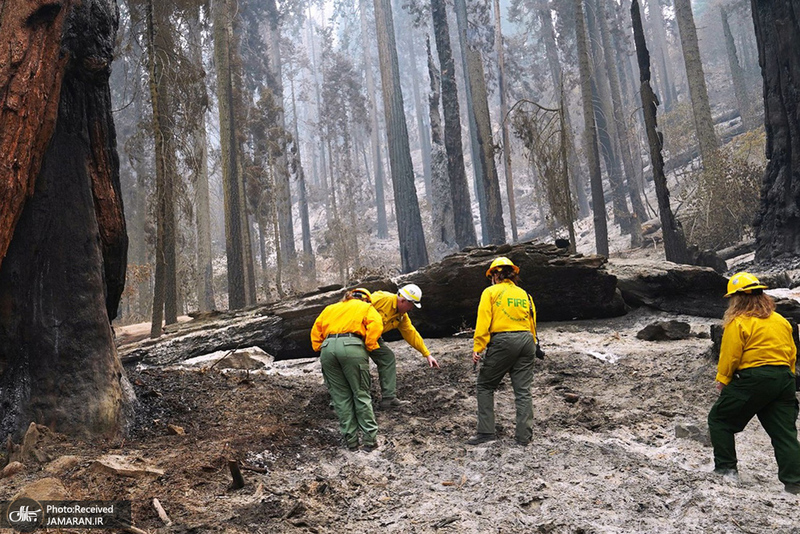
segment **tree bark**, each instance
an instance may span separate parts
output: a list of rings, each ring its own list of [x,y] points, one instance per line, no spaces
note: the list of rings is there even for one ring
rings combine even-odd
[[[35,45],[36,57],[21,56],[28,73],[37,73],[31,78],[20,77],[7,62],[0,66],[0,96],[15,95],[0,108],[4,115],[14,109],[30,122],[40,123],[35,137],[27,127],[16,132],[26,136],[29,148],[46,152],[28,155],[16,176],[31,177],[31,166],[41,160],[33,192],[16,224],[0,273],[0,360],[0,439],[17,438],[32,420],[68,434],[86,438],[100,435],[113,438],[123,430],[125,419],[124,408],[130,406],[122,391],[123,374],[110,327],[124,283],[127,243],[119,179],[119,168],[108,81],[118,20],[115,2],[85,0],[79,4],[67,3],[40,5],[24,26],[16,26],[17,42]],[[0,17],[0,35],[5,35],[15,16],[24,13],[19,2],[6,2]],[[49,106],[37,102],[37,87],[45,88],[44,96],[56,100],[57,122],[51,138],[47,129]],[[3,141],[14,147],[18,141],[3,123]],[[53,88],[53,80],[59,80],[60,91]]]
[[[473,105],[477,129],[480,164],[483,170],[481,185],[486,207],[486,216],[483,222],[487,244],[501,244],[506,242],[498,175],[494,159],[495,149],[492,137],[491,121],[488,104],[488,99],[482,59],[479,51],[469,47],[467,52],[469,73],[468,79],[472,86]]]
[[[448,160],[448,173],[453,207],[456,241],[460,248],[475,246],[477,242],[465,169],[461,133],[460,113],[455,75],[455,66],[452,54],[447,17],[444,0],[431,0],[431,8],[435,39],[441,72],[442,104],[444,120],[444,142]]]
[[[280,233],[280,246],[284,272],[295,273],[297,269],[297,255],[294,237],[294,231],[290,182],[285,137],[281,136],[279,140],[281,147],[280,153],[275,163],[276,203]],[[273,93],[278,107],[277,118],[277,125],[282,131],[286,131],[282,77],[282,59],[280,47],[281,35],[281,23],[279,10],[275,0],[267,0],[266,7],[268,18],[269,52],[269,62],[270,76],[268,76],[268,85]]]
[[[373,172],[375,177],[375,183],[377,218],[377,238],[382,239],[387,239],[389,235],[384,194],[385,175],[384,171],[377,100],[378,96],[375,86],[371,54],[372,44],[363,47],[368,106],[370,117],[370,142]],[[362,38],[365,43],[371,43],[367,14],[368,4],[367,0],[359,0]]]
[[[418,201],[414,183],[414,174],[410,151],[400,80],[391,5],[390,0],[374,0],[384,106],[389,144],[389,152],[398,228],[402,271],[407,273],[427,264],[428,259]]]
[[[607,257],[609,252],[605,201],[604,197],[597,141],[597,130],[594,117],[589,55],[583,10],[582,4],[584,0],[574,0],[578,59],[580,74],[580,80],[585,128],[585,145],[587,154],[592,195],[592,206],[596,247],[597,253]]]
[[[298,182],[298,201],[300,213],[303,248],[302,270],[306,283],[316,284],[316,262],[312,245],[306,182],[304,169],[300,153],[300,140],[298,128],[298,118],[294,85],[294,78],[291,78],[291,95],[293,122],[293,143],[294,147],[293,156],[294,160],[293,165]]]
[[[747,94],[744,71],[740,65],[737,53],[736,46],[729,22],[727,10],[720,5],[720,12],[725,40],[729,66],[734,92],[741,117],[742,123],[746,130],[750,130],[756,127],[757,123],[752,111],[752,107]]]
[[[163,4],[157,7],[149,0],[147,4],[147,37],[149,84],[151,98],[156,172],[156,212],[157,234],[155,256],[156,262],[151,331],[151,337],[158,337],[161,333],[162,323],[173,324],[177,322],[177,281],[176,230],[174,204],[175,182],[177,178],[175,142],[172,124],[169,81],[176,75],[163,63],[168,50],[172,49],[169,34],[168,18],[163,11]]]
[[[518,238],[516,219],[516,211],[514,187],[514,183],[511,162],[511,144],[507,120],[508,108],[506,93],[504,48],[499,0],[494,0],[495,34],[495,46],[498,62],[498,88],[500,99],[500,118],[499,122],[502,134],[504,172],[506,181],[506,189],[509,208],[509,217],[512,234],[512,242],[516,242]]]
[[[677,99],[677,93],[675,87],[674,73],[669,58],[669,52],[667,42],[667,33],[662,9],[659,0],[648,0],[649,20],[656,51],[653,55],[655,58],[658,85],[664,105],[665,111],[671,111]]]
[[[442,77],[440,72],[437,68],[431,51],[430,38],[426,38],[427,61],[430,84],[430,92],[428,97],[432,143],[444,146],[444,133],[440,111],[441,93],[441,81]]]
[[[631,247],[637,247],[641,245],[641,223],[647,220],[647,215],[641,197],[641,190],[637,181],[631,153],[629,134],[624,117],[620,84],[615,58],[615,50],[612,44],[605,6],[602,0],[598,0],[596,4],[598,24],[601,38],[606,70],[608,77],[613,116],[611,120],[620,152],[624,169],[625,181],[633,210],[633,216],[630,223],[631,241]]]
[[[800,153],[800,129],[797,124],[800,113],[800,98],[797,91],[800,80],[800,28],[797,3],[790,0],[778,0],[770,2],[759,2],[751,1],[759,54],[759,61],[764,82],[763,88],[767,142],[766,153],[768,160],[761,191],[761,205],[754,224],[756,228],[756,260],[763,261],[775,258],[797,256],[800,252],[800,178],[798,174]]]
[[[414,39],[414,32],[410,21],[405,28],[400,29],[403,35],[402,46],[407,51],[410,73],[410,83],[412,90],[412,98],[418,134],[418,139],[421,155],[421,159],[425,189],[425,194],[430,202],[431,186],[431,140],[425,124],[423,107],[419,90],[420,82],[420,78],[417,61],[417,52]]]
[[[630,213],[628,209],[626,198],[626,190],[617,143],[616,125],[613,119],[613,111],[608,70],[604,55],[603,44],[599,26],[596,2],[591,1],[586,4],[589,8],[586,12],[587,29],[592,57],[593,102],[600,149],[604,161],[609,183],[611,187],[613,221],[620,226],[623,233],[628,233],[630,229]]]
[[[641,97],[650,151],[651,160],[663,234],[665,254],[667,260],[677,263],[687,263],[688,258],[687,249],[683,232],[670,207],[669,192],[667,187],[662,153],[663,141],[662,134],[657,131],[657,99],[650,85],[650,59],[644,38],[638,0],[633,0],[631,10],[635,42],[640,73],[641,91]]]
[[[431,166],[432,173],[430,198],[432,219],[432,229],[431,236],[434,241],[433,259],[437,261],[456,247],[456,238],[450,180],[448,174],[448,158],[443,142],[444,137],[441,116],[439,110],[441,94],[441,76],[437,70],[431,53],[430,40],[426,38],[429,77],[430,81],[429,105],[432,143]]]
[[[237,155],[238,145],[235,138],[236,124],[234,113],[232,78],[230,57],[229,26],[230,9],[226,0],[212,0],[212,15],[214,39],[214,53],[217,72],[217,88],[220,119],[220,140],[222,159],[223,189],[223,198],[225,217],[228,294],[228,307],[232,310],[246,306],[244,260],[240,204],[241,193],[239,186]]]
[[[68,58],[60,54],[59,47],[65,15],[72,2],[5,0],[0,13],[0,58],[14,58],[10,63],[4,59],[0,64],[0,134],[0,181],[0,204],[3,208],[0,212],[0,267],[5,256],[26,201],[33,195],[36,178],[41,167],[44,151],[54,129],[65,66]]]
[[[196,291],[199,311],[209,311],[216,308],[214,297],[213,283],[212,250],[208,172],[206,124],[205,118],[208,98],[205,82],[196,83],[195,90],[201,95],[202,107],[202,115],[197,121],[192,137],[192,155],[191,166],[195,195],[195,204],[194,208],[197,242],[197,268]],[[203,71],[200,14],[199,7],[191,10],[190,32],[189,36],[191,59],[197,70]]]
[[[708,98],[708,94],[700,55],[696,29],[690,0],[674,0],[675,12],[680,34],[681,43],[686,70],[695,127],[704,166],[709,167],[716,158],[719,144],[715,131]]]
[[[559,94],[565,93],[563,75],[556,40],[551,10],[547,0],[539,0],[538,11],[542,26],[542,37],[553,83],[554,93]],[[570,150],[568,154],[568,162],[569,174],[571,178],[578,206],[578,215],[582,217],[589,215],[589,201],[586,193],[585,180],[574,150]],[[568,105],[564,110],[564,118],[566,130],[566,138],[570,147],[575,147],[574,137],[572,127],[571,113]]]
[[[476,121],[468,61],[468,51],[469,45],[467,37],[467,28],[468,24],[467,15],[466,0],[454,0],[454,9],[456,17],[459,48],[461,59],[462,71],[464,78],[465,102],[468,120],[468,128],[470,143],[471,160],[473,171],[475,195],[478,201],[481,226],[482,243],[486,244],[489,239],[487,220],[487,207],[483,184],[483,174],[485,170],[481,164],[478,127]]]

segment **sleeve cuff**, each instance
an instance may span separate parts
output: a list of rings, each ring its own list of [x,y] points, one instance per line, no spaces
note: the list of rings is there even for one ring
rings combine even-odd
[[[731,380],[731,377],[729,377],[722,375],[718,373],[716,376],[716,381],[717,381],[725,385],[729,384]]]

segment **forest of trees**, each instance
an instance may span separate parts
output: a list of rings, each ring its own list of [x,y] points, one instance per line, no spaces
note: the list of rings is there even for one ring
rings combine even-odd
[[[185,312],[240,308],[331,284],[414,270],[461,248],[537,238],[567,238],[575,251],[577,224],[594,237],[593,253],[609,255],[612,233],[639,247],[644,222],[660,220],[666,259],[693,263],[704,249],[717,250],[755,236],[757,259],[768,260],[800,254],[800,197],[794,154],[800,153],[794,78],[800,73],[799,33],[791,0],[764,3],[741,0],[453,0],[366,1],[260,0],[85,0],[80,4],[6,0],[0,13],[0,130],[3,211],[0,215],[0,432],[37,418],[31,406],[66,423],[114,433],[127,400],[108,322],[151,321],[153,338]],[[74,379],[76,411],[57,400],[57,377]]]
[[[334,283],[345,283],[371,272],[408,272],[464,247],[549,236],[573,240],[577,220],[591,217],[596,253],[609,254],[609,226],[617,225],[633,247],[641,244],[641,225],[663,212],[654,192],[650,145],[645,126],[629,1],[435,0],[352,2],[224,0],[163,2],[119,0],[120,22],[111,81],[130,245],[127,286],[121,309],[122,321],[152,321],[154,337],[186,311],[237,308]],[[665,171],[672,190],[674,229],[682,234],[680,242],[701,249],[726,247],[750,234],[765,163],[761,75],[749,1],[644,0],[640,8],[657,109]]]

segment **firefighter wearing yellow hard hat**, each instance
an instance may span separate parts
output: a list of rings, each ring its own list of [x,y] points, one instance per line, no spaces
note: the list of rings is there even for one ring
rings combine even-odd
[[[407,343],[425,357],[430,368],[439,368],[439,364],[433,356],[409,318],[408,312],[415,308],[421,308],[422,290],[415,284],[408,284],[399,288],[397,293],[382,291],[376,291],[372,293],[372,302],[383,320],[383,333],[397,329]],[[397,387],[396,356],[381,336],[378,340],[379,348],[370,352],[370,357],[377,366],[381,391],[381,400],[379,405],[381,409],[391,409],[402,405],[402,401],[397,398]]]
[[[382,331],[382,321],[380,315],[372,305],[370,292],[362,287],[347,292],[342,301],[328,306],[317,317],[311,331],[311,339],[313,350],[321,352],[320,359],[324,381],[328,388],[346,446],[352,450],[358,449],[360,431],[362,449],[371,450],[376,446],[377,424],[372,405],[368,352],[378,348],[378,340]]]
[[[516,423],[515,440],[522,445],[527,445],[532,437],[533,409],[530,389],[532,380],[534,360],[536,353],[536,311],[531,296],[517,285],[519,268],[507,257],[499,257],[492,262],[486,273],[492,284],[483,291],[478,308],[473,347],[473,361],[476,365],[482,360],[476,384],[478,411],[477,434],[468,440],[467,444],[474,445],[495,440],[494,392],[505,375],[509,373],[515,396],[516,412]]]
[[[800,495],[800,444],[797,439],[796,420],[798,416],[795,371],[797,350],[792,335],[792,328],[786,319],[776,312],[774,300],[762,290],[768,288],[749,272],[739,272],[730,277],[725,296],[730,299],[723,321],[724,328],[716,377],[716,385],[721,394],[708,415],[709,432],[714,450],[715,473],[726,475],[738,475],[735,434],[741,432],[755,415],[771,439],[778,468],[778,477],[787,492]]]

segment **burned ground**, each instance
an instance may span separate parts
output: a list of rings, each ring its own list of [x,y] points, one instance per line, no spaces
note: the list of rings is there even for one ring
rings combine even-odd
[[[0,481],[0,499],[8,499],[35,480],[53,476],[63,483],[71,499],[131,499],[135,526],[149,532],[316,533],[363,532],[553,533],[626,532],[800,532],[796,524],[797,497],[782,492],[769,440],[755,420],[738,438],[741,478],[738,482],[713,475],[705,418],[717,394],[713,386],[715,363],[708,353],[712,341],[702,337],[713,320],[638,311],[617,319],[541,324],[541,336],[547,357],[538,362],[533,387],[535,422],[533,443],[523,449],[513,439],[514,396],[507,380],[496,395],[499,440],[473,448],[463,444],[475,428],[475,377],[470,359],[471,339],[425,340],[443,367],[436,371],[402,341],[391,344],[398,356],[399,396],[409,403],[395,411],[378,412],[380,448],[372,452],[344,450],[316,360],[277,362],[269,372],[226,371],[151,367],[126,369],[139,399],[135,421],[125,442],[82,443],[49,433],[38,446],[48,456],[40,463],[28,462],[20,473]],[[692,324],[692,338],[649,343],[634,336],[645,324],[665,319],[682,319]],[[162,470],[164,475],[120,476],[96,469],[95,459],[113,452]],[[228,460],[239,460],[246,483],[242,489],[232,489]],[[151,505],[156,497],[174,523],[167,527]],[[55,460],[68,454],[76,461],[63,464]]]

